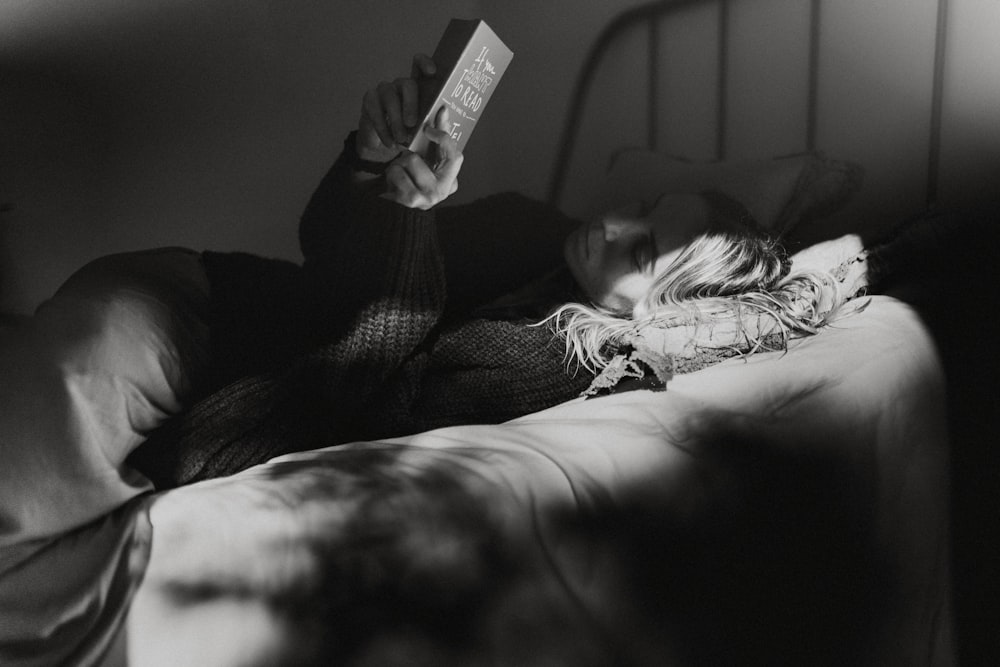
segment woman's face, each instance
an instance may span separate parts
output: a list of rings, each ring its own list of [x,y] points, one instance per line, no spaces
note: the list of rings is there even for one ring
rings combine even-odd
[[[597,220],[582,224],[568,236],[564,244],[564,256],[576,281],[594,303],[618,311],[629,311],[648,290],[654,281],[681,253],[684,247],[698,235],[708,230],[715,218],[709,198],[700,194],[666,194],[657,199],[647,211],[640,202],[607,214]]]

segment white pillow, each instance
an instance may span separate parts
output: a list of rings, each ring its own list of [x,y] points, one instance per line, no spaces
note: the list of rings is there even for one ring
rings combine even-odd
[[[50,537],[79,527],[102,516],[150,488],[149,482],[125,465],[125,459],[149,432],[181,407],[183,395],[189,391],[199,370],[206,365],[208,352],[208,284],[197,253],[177,248],[108,256],[94,261],[76,273],[30,317],[0,334],[0,446],[4,458],[0,471],[0,547]]]

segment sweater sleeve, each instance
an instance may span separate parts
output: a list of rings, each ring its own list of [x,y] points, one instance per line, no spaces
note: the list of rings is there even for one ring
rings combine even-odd
[[[443,309],[445,285],[441,254],[438,245],[434,210],[410,209],[380,197],[374,187],[353,185],[345,151],[324,178],[311,199],[300,221],[299,238],[304,259],[303,277],[309,308],[313,313],[318,344],[328,344],[340,338],[355,336],[374,325],[370,319],[391,320],[392,325],[406,330],[408,337],[423,337],[404,321],[410,313],[417,315],[418,326],[424,334]],[[391,345],[397,356],[407,354],[396,345]],[[384,321],[374,327],[382,328],[390,322]],[[353,132],[345,143],[353,142]],[[380,345],[379,341],[373,340],[369,344]]]
[[[351,171],[343,154],[323,179],[302,216],[299,233],[304,260],[299,281],[304,302],[298,310],[308,314],[306,353],[273,371],[245,376],[202,400],[157,435],[159,460],[144,468],[159,488],[231,473],[280,454],[442,424],[502,420],[562,401],[582,390],[580,377],[566,383],[561,353],[540,342],[542,332],[499,321],[455,330],[442,323],[447,285],[458,309],[479,306],[558,264],[562,238],[572,223],[543,206],[517,195],[500,195],[463,206],[426,211],[408,209],[378,196],[378,191],[351,183]],[[438,235],[438,224],[446,225],[448,256],[445,261]],[[540,364],[530,353],[537,352],[555,364]],[[500,355],[491,362],[481,359],[484,352]]]
[[[444,269],[436,234],[434,212],[409,209],[382,198],[372,189],[357,188],[350,180],[350,171],[343,154],[325,177],[302,215],[300,240],[305,261],[296,284],[306,317],[305,353],[270,371],[243,376],[197,402],[181,418],[170,421],[147,442],[143,470],[160,488],[231,473],[282,453],[320,447],[341,439],[366,404],[391,374],[412,357],[442,317],[445,295]],[[408,365],[418,373],[423,357],[417,355]],[[215,257],[216,273],[220,273],[223,259]]]
[[[344,428],[385,381],[422,344],[441,318],[445,300],[445,275],[437,238],[434,210],[411,209],[382,198],[376,190],[351,183],[346,157],[348,145],[309,203],[300,223],[300,239],[305,260],[303,271],[308,293],[315,302],[320,340],[311,353],[289,371],[294,377],[283,384],[305,388],[338,432]],[[298,388],[296,401],[306,401]]]
[[[418,368],[415,360],[403,365],[362,412],[359,431],[367,439],[391,437],[443,427],[467,424],[496,424],[547,408],[580,395],[593,379],[593,374],[566,362],[564,343],[547,326],[535,326],[523,321],[506,321],[478,318],[442,330],[431,352],[422,350],[417,354],[431,357],[428,367]]]

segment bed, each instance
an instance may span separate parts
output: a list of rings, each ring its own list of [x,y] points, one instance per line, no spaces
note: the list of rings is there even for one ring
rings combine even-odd
[[[991,355],[973,357],[975,345],[997,333],[995,318],[953,316],[989,293],[959,269],[954,280],[974,287],[943,307],[938,274],[853,300],[835,324],[778,352],[763,352],[671,378],[666,391],[637,391],[577,399],[503,424],[454,427],[381,442],[365,442],[283,456],[233,476],[158,493],[123,462],[153,423],[178,407],[189,365],[201,363],[205,287],[186,251],[167,249],[95,263],[75,276],[30,320],[0,328],[4,418],[0,574],[0,661],[5,664],[170,665],[459,665],[951,664],[988,655],[978,627],[994,617],[975,603],[994,589],[972,534],[988,536],[995,513],[980,466],[993,462],[987,446],[997,432],[986,395],[996,364]],[[846,206],[862,186],[862,167],[818,152],[817,66],[821,2],[811,1],[806,37],[803,146],[776,154],[728,156],[726,64],[729,2],[687,0],[640,5],[612,20],[583,64],[550,183],[549,199],[563,207],[603,208],[668,189],[729,191],[791,245],[800,264],[833,271],[886,229],[884,219],[868,225]],[[670,21],[688,19],[697,4],[717,17],[720,77],[709,117],[717,122],[708,159],[679,158],[662,147],[655,66],[641,139],[608,138],[607,158],[579,160],[590,88],[619,41],[647,35],[651,63],[659,62],[659,36]],[[938,172],[940,119],[931,118],[927,173]],[[974,244],[972,265],[989,262],[994,234]],[[929,176],[919,207],[937,202],[935,177]],[[945,266],[970,256],[964,249],[936,255]],[[51,446],[42,453],[28,445],[40,431]],[[940,96],[940,42],[931,87]],[[989,214],[962,228],[983,234]]]

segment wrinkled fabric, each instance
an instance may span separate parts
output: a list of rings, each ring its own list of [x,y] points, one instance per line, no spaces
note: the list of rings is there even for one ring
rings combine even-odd
[[[110,649],[145,567],[150,535],[143,503],[153,486],[124,461],[147,433],[180,408],[207,358],[207,285],[198,254],[177,248],[103,257],[80,270],[30,318],[0,332],[0,606],[0,665],[97,664]]]
[[[280,659],[299,664],[404,664],[633,665],[797,662],[801,664],[953,664],[949,603],[948,460],[942,370],[933,344],[913,310],[887,297],[873,297],[870,307],[814,337],[793,342],[785,353],[764,353],[675,377],[668,392],[631,392],[568,403],[499,425],[451,427],[406,438],[290,454],[226,479],[206,481],[159,495],[149,512],[155,535],[150,564],[128,619],[129,655],[143,664],[271,664]]]

